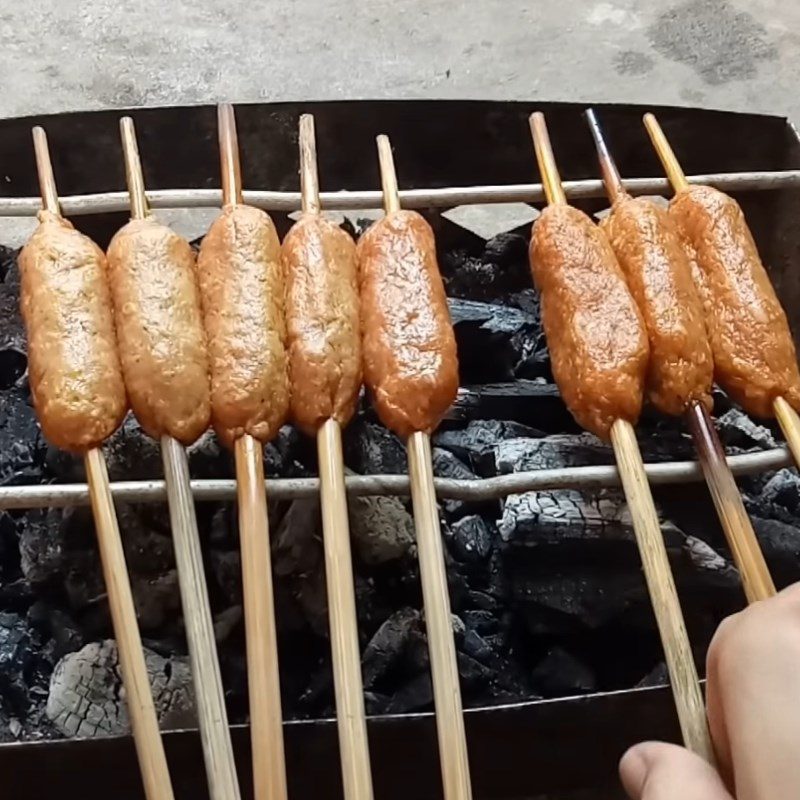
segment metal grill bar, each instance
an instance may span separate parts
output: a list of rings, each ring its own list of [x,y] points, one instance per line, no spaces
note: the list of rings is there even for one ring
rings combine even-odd
[[[461,205],[515,202],[542,202],[544,197],[541,183],[497,185],[400,190],[400,201],[405,208],[448,208]],[[713,173],[688,177],[689,183],[708,184],[727,192],[792,188],[800,186],[800,170]],[[211,189],[148,190],[147,195],[152,209],[220,208],[221,190]],[[96,194],[66,196],[60,198],[63,214],[75,216],[129,211],[129,200],[127,192],[108,192]],[[321,203],[326,210],[381,209],[382,197],[380,191],[321,192]],[[244,202],[271,211],[297,211],[300,207],[300,192],[244,191]],[[0,198],[0,216],[19,217],[35,216],[41,207],[40,199],[35,197]],[[600,179],[564,181],[565,193],[570,200],[605,197],[604,187]],[[622,181],[625,187],[631,194],[672,194],[666,178],[634,178]]]
[[[479,502],[535,490],[579,489],[588,490],[620,486],[620,481],[616,466],[588,466],[521,472],[484,479],[466,480],[437,478],[433,481],[439,498]],[[49,485],[0,487],[0,509],[54,508],[89,505],[89,496],[87,484]],[[408,496],[411,490],[407,475],[383,475],[379,476],[347,476],[346,481],[347,492],[352,496],[372,496],[381,495]],[[756,474],[789,466],[793,462],[787,448],[776,448],[764,452],[731,456],[727,460],[734,475],[741,476]],[[644,465],[651,484],[660,485],[703,482],[703,475],[698,462],[680,461]],[[166,501],[166,488],[163,480],[113,482],[111,489],[115,501],[142,503]],[[315,478],[273,479],[265,481],[270,500],[289,500],[318,497],[319,481]],[[192,493],[196,501],[233,500],[236,496],[235,480],[220,479],[191,480]]]

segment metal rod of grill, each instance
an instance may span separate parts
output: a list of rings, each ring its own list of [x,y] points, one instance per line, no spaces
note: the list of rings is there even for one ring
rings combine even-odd
[[[400,200],[403,208],[446,208],[460,205],[517,202],[543,202],[544,196],[542,183],[491,185],[400,190]],[[800,187],[800,170],[712,173],[687,176],[688,183],[710,185],[727,192],[782,189]],[[151,209],[219,208],[222,198],[220,189],[170,189],[146,191]],[[60,202],[64,215],[75,216],[128,211],[130,207],[128,193],[121,191],[60,197]],[[380,209],[382,201],[380,192],[373,190],[322,192],[320,196],[321,204],[328,210]],[[244,190],[242,202],[271,211],[295,211],[301,207],[301,192]],[[0,201],[0,216],[20,217],[35,216],[42,207],[38,197],[2,197]],[[604,198],[603,182],[597,179],[563,181],[564,190],[568,200]],[[642,177],[623,180],[623,187],[632,195],[655,194],[670,194],[668,179],[656,177]]]

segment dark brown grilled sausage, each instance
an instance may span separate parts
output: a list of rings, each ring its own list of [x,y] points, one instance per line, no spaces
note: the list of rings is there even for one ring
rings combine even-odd
[[[644,323],[626,284],[624,276],[605,235],[585,214],[567,205],[554,205],[545,209],[534,224],[530,252],[531,267],[535,283],[541,295],[542,315],[554,375],[565,403],[579,424],[601,438],[608,439],[615,419],[636,423],[641,410],[649,351]]]
[[[361,238],[358,244],[359,281],[361,301],[361,324],[365,382],[371,392],[382,423],[403,437],[417,431],[428,432],[434,430],[456,396],[458,388],[458,367],[456,346],[443,285],[438,267],[433,232],[423,217],[413,211],[399,211],[388,215],[374,224]]]
[[[170,436],[185,444],[193,442],[208,428],[210,414],[208,364],[195,271],[195,257],[188,242],[168,228],[152,219],[132,220],[114,236],[108,251],[111,289],[124,379],[132,409],[144,430],[153,437]]]
[[[107,278],[107,262],[102,250],[65,220],[50,212],[40,212],[38,227],[20,254],[21,308],[27,331],[30,387],[44,435],[53,444],[65,450],[82,452],[100,445],[121,423],[127,407],[125,391],[117,349]]]
[[[607,235],[646,325],[650,347],[647,387],[650,402],[665,414],[680,415],[692,401],[700,401],[710,409],[713,377],[713,361],[700,298],[694,283],[690,264],[673,223],[666,211],[645,198],[632,198],[623,194],[613,205],[611,212],[601,225]]]
[[[774,399],[782,395],[795,409],[800,409],[800,376],[795,349],[787,319],[768,277],[740,207],[735,200],[711,187],[693,186],[676,194],[671,203],[669,212],[696,263],[715,365],[715,379],[730,396],[749,413],[761,417],[772,417]]]
[[[289,401],[285,346],[284,293],[284,277],[278,237],[270,217],[262,210],[242,205],[225,207],[204,238],[198,258],[198,272],[210,361],[212,421],[219,437],[230,446],[237,437],[247,433],[262,441],[272,440],[286,419]]]
[[[362,378],[359,318],[358,278],[355,243],[345,231],[316,214],[305,216],[293,226],[283,243],[283,258],[287,284],[286,308],[292,419],[305,433],[314,434],[327,419],[334,419],[344,427],[355,411]]]

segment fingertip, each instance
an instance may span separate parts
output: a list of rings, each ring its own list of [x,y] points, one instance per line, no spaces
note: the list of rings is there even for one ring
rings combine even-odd
[[[620,760],[619,767],[619,774],[623,787],[630,798],[636,800],[641,797],[646,780],[648,769],[645,751],[647,743],[635,745],[627,750]]]

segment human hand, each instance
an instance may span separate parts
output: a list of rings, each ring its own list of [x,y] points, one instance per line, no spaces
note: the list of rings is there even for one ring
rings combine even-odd
[[[710,646],[707,661],[707,706],[709,725],[718,760],[717,770],[697,756],[677,746],[654,742],[637,745],[626,753],[620,764],[621,781],[632,800],[735,800],[780,800],[800,797],[800,584],[795,584],[769,600],[759,602],[722,622]]]

